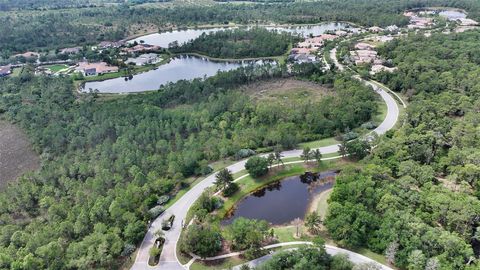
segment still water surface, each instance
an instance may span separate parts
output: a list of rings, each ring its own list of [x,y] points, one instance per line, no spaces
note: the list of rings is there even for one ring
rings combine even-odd
[[[225,225],[229,224],[239,217],[264,220],[274,225],[280,225],[289,223],[298,218],[303,219],[312,201],[317,195],[333,186],[333,179],[337,173],[333,171],[320,173],[317,177],[313,177],[309,174],[298,176],[290,177],[266,187],[248,196],[238,203],[235,210],[229,218],[225,219],[221,224]]]
[[[209,77],[214,75],[219,71],[228,71],[242,66],[246,66],[253,63],[248,61],[238,62],[218,62],[207,60],[209,59],[193,56],[181,56],[173,58],[169,63],[160,66],[156,69],[132,76],[134,77],[130,80],[126,80],[122,77],[103,81],[87,82],[82,90],[87,93],[91,90],[97,90],[101,93],[121,93],[140,92],[159,89],[160,86],[172,82],[176,82],[180,80],[189,80],[197,78]]]
[[[180,45],[190,40],[198,38],[201,34],[206,33],[206,34],[223,30],[237,28],[235,27],[227,27],[223,28],[214,28],[198,29],[176,30],[170,32],[156,33],[139,37],[129,41],[130,42],[138,42],[143,41],[147,44],[156,45],[161,47],[168,48],[170,43],[176,42]],[[267,26],[264,28],[271,30],[275,30],[284,31],[295,34],[299,34],[305,37],[312,35],[319,35],[324,33],[329,30],[332,31],[344,29],[356,30],[346,23],[326,23],[324,24],[312,25],[284,26],[277,26],[273,27]]]

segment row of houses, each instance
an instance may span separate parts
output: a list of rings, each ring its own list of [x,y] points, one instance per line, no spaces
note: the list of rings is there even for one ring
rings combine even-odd
[[[318,58],[313,54],[325,45],[326,41],[337,39],[338,35],[328,34],[324,34],[306,39],[302,42],[298,43],[296,47],[292,49],[288,60],[299,63],[316,62]]]

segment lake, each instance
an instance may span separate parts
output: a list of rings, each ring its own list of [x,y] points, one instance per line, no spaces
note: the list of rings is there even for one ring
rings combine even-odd
[[[226,71],[234,69],[254,63],[262,64],[265,61],[258,61],[254,62],[250,61],[226,62],[222,61],[221,62],[213,61],[200,57],[186,56],[179,56],[174,58],[168,63],[160,66],[156,69],[135,75],[131,80],[127,80],[123,77],[101,81],[86,82],[82,91],[87,92],[91,90],[97,90],[101,93],[124,93],[141,92],[154,90],[158,90],[160,86],[172,82],[176,82],[180,80],[189,80],[197,78],[209,77],[214,75],[219,71]]]
[[[333,180],[337,173],[334,171],[319,173],[318,175],[310,173],[300,176],[290,177],[276,183],[270,185],[246,197],[238,203],[235,209],[228,218],[222,221],[223,226],[229,224],[239,217],[264,220],[274,225],[281,225],[290,223],[297,218],[304,219],[310,205],[314,198],[320,193],[333,187]]]
[[[156,45],[161,47],[168,48],[169,44],[176,41],[180,45],[190,40],[198,38],[203,33],[209,34],[208,33],[220,31],[227,29],[232,29],[237,27],[226,27],[222,28],[217,28],[194,29],[180,30],[176,30],[169,32],[156,33],[142,36],[131,40],[128,42],[133,42],[137,41],[139,44],[142,40],[147,44]],[[265,29],[285,31],[291,33],[296,33],[306,37],[310,35],[319,35],[324,33],[327,31],[332,31],[344,29],[356,30],[355,28],[351,28],[349,24],[345,23],[326,23],[324,24],[312,25],[282,26],[265,26]]]

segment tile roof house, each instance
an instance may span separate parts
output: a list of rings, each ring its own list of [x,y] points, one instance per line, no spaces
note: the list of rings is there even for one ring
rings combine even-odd
[[[65,48],[60,50],[60,53],[63,54],[75,54],[79,53],[82,49],[82,47],[73,47],[71,48]]]
[[[109,73],[118,72],[119,68],[115,66],[111,66],[104,62],[89,63],[87,62],[79,62],[76,71],[80,72],[85,76],[90,76],[101,75],[107,73]]]
[[[11,67],[9,66],[0,66],[0,77],[4,77],[10,75],[11,73]]]

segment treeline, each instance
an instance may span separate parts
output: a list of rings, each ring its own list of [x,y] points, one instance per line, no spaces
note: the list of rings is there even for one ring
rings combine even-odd
[[[348,171],[338,178],[330,200],[330,213],[327,218],[326,225],[334,239],[349,247],[365,246],[377,252],[385,254],[388,261],[401,268],[414,269],[478,269],[478,257],[480,250],[480,164],[479,160],[480,146],[480,124],[478,115],[480,111],[480,83],[478,79],[480,74],[479,44],[480,34],[477,30],[458,34],[436,34],[428,38],[421,35],[414,35],[389,43],[380,50],[383,57],[391,59],[399,69],[393,74],[382,73],[377,77],[396,91],[401,90],[410,100],[404,127],[398,131],[389,133],[378,145],[366,162],[367,166],[361,171]]]
[[[15,122],[26,131],[37,151],[41,153],[42,167],[40,171],[24,176],[0,194],[0,269],[71,269],[118,268],[123,258],[127,258],[135,249],[135,245],[142,240],[149,220],[154,218],[152,210],[162,195],[170,195],[187,186],[186,177],[212,172],[208,165],[210,161],[236,154],[240,149],[279,145],[289,148],[305,138],[329,136],[340,130],[350,129],[370,119],[376,108],[374,92],[353,79],[339,78],[335,83],[335,95],[319,102],[285,106],[257,103],[235,88],[246,83],[282,76],[286,71],[278,67],[256,69],[249,67],[220,74],[206,80],[183,81],[168,85],[156,92],[115,98],[111,100],[98,99],[95,94],[75,96],[71,80],[67,78],[52,78],[36,76],[26,70],[19,78],[4,78],[0,80],[0,111],[4,112],[3,117]]]
[[[139,4],[153,2],[169,2],[173,0],[130,0],[126,1],[122,0],[24,0],[20,1],[12,0],[0,0],[0,11],[23,10],[50,10],[54,9],[77,8],[86,8],[91,7],[102,6],[105,4],[110,4],[114,3],[121,4]]]
[[[278,56],[285,54],[288,50],[289,46],[299,39],[286,32],[272,31],[262,28],[255,27],[251,29],[243,29],[225,30],[207,34],[204,33],[199,37],[180,46],[169,47],[170,51],[178,53],[198,53],[212,57],[219,58],[252,58]]]
[[[181,6],[173,8],[162,9],[123,5],[95,8],[73,9],[58,11],[47,11],[14,13],[6,12],[0,15],[0,25],[2,25],[2,35],[0,35],[0,52],[3,57],[16,53],[34,49],[51,49],[97,43],[103,40],[119,40],[137,31],[137,27],[156,25],[160,29],[167,29],[176,26],[195,26],[201,24],[223,24],[231,22],[239,24],[272,23],[271,22],[290,24],[295,23],[318,23],[328,21],[348,21],[367,26],[385,26],[394,24],[401,26],[408,24],[408,18],[402,15],[405,9],[429,6],[447,6],[463,8],[469,11],[472,18],[480,20],[480,2],[465,0],[428,0],[424,1],[412,0],[361,0],[333,1],[321,0],[323,1],[310,2],[247,4],[221,4],[209,6]]]

